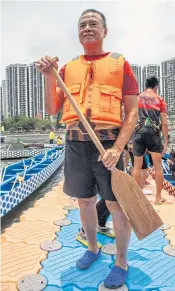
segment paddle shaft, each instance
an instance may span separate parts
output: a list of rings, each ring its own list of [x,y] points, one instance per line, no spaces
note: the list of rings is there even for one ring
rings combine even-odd
[[[83,115],[76,102],[68,90],[61,78],[56,69],[54,67],[52,68],[53,72],[54,76],[55,76],[60,87],[65,94],[68,98],[71,104],[78,115],[80,119],[87,131],[93,141],[100,153],[102,157],[103,157],[106,151],[105,150],[95,133],[89,124],[84,115]]]

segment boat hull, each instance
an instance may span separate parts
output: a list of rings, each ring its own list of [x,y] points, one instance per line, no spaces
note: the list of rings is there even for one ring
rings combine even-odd
[[[8,151],[2,150],[0,153],[0,158],[1,160],[12,159],[16,159],[32,157],[33,156],[44,152],[49,149],[43,148],[39,149],[34,149],[18,150]],[[59,150],[63,149],[64,146],[57,146],[55,147],[58,151]]]
[[[15,207],[21,202],[24,200],[31,194],[46,181],[50,178],[52,174],[56,171],[63,162],[64,158],[64,149],[59,152],[58,151],[58,156],[54,161],[39,172],[35,174],[33,174],[31,178],[25,181],[19,186],[18,186],[14,189],[0,196],[0,217],[2,217],[5,215]]]
[[[26,150],[8,151],[2,150],[0,154],[0,156],[1,160],[12,159],[16,159],[32,157],[33,156],[44,152],[47,149],[41,149],[39,150]]]

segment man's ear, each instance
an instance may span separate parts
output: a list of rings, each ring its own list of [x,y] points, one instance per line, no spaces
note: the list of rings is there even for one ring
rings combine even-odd
[[[105,29],[104,30],[104,39],[106,37],[108,32],[107,28]]]

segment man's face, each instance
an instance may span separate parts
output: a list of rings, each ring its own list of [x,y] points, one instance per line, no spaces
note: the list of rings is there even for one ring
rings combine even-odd
[[[107,33],[107,29],[104,28],[104,25],[103,20],[99,14],[97,13],[92,12],[88,12],[81,17],[78,25],[79,33],[79,37],[80,43],[84,46],[92,44],[102,43],[104,38],[105,37]]]

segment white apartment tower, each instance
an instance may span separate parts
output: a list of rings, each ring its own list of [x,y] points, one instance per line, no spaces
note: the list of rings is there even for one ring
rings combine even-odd
[[[140,93],[142,90],[142,69],[140,65],[138,65],[132,64],[131,66],[134,74],[136,78],[138,84],[139,90]]]
[[[175,115],[175,58],[171,58],[171,59],[164,61],[161,64],[162,90],[162,94],[164,98],[166,101],[168,108],[168,113],[172,115]]]
[[[3,121],[3,105],[2,92],[2,85],[0,88],[0,121]]]
[[[145,88],[145,83],[147,78],[153,76],[157,77],[158,81],[159,81],[160,87],[161,89],[161,85],[160,70],[160,66],[156,64],[149,64],[145,66],[144,66],[142,70],[142,83],[143,87],[142,89],[144,92]],[[159,88],[158,93],[159,94],[161,94],[161,90]]]
[[[25,64],[13,64],[6,67],[6,72],[7,92],[7,112],[9,113],[9,117],[13,117],[21,114],[27,116],[28,116],[28,66]]]
[[[5,118],[9,117],[8,107],[7,92],[7,84],[6,80],[2,80],[1,89],[0,91],[1,95],[1,103],[0,105],[1,109],[0,107],[1,116],[1,120],[3,120]]]
[[[45,88],[44,77],[41,73],[35,66],[35,62],[29,65],[29,116],[34,118],[38,116],[42,117],[44,120],[46,116],[45,110],[44,97],[45,92],[44,94]]]

